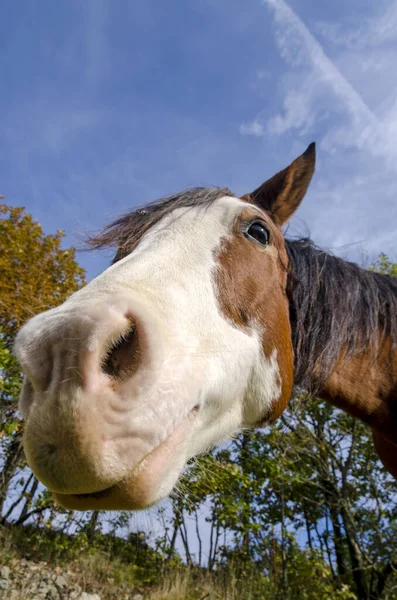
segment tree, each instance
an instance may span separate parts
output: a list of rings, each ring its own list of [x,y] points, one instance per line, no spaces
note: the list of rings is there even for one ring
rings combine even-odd
[[[397,277],[397,263],[392,263],[385,253],[380,253],[376,261],[371,265],[369,270],[371,270],[387,275]]]
[[[78,264],[75,258],[75,248],[63,249],[61,245],[64,234],[60,229],[55,235],[45,234],[37,221],[21,207],[11,207],[0,203],[0,401],[0,455],[2,462],[2,470],[0,480],[0,515],[10,482],[16,470],[24,465],[21,441],[22,437],[22,425],[17,413],[17,402],[22,379],[18,365],[11,353],[14,338],[18,330],[29,318],[42,311],[59,305],[72,293],[85,283],[85,272]],[[37,484],[33,482],[33,489],[37,489]]]
[[[85,273],[75,260],[75,248],[63,249],[61,244],[64,233],[59,229],[55,235],[44,234],[39,223],[21,207],[15,208],[0,204],[0,229],[0,326],[6,345],[10,347],[18,330],[26,320],[38,313],[61,304],[72,293],[85,283]]]

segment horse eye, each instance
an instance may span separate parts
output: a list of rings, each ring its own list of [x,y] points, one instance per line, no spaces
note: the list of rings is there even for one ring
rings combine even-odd
[[[269,242],[269,233],[265,226],[260,222],[256,221],[251,223],[245,232],[245,237],[254,239],[255,241],[263,246],[267,246]]]

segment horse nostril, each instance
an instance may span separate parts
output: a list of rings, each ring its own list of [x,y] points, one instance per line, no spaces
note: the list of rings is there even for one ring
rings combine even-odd
[[[117,339],[112,344],[108,349],[102,361],[101,367],[103,372],[114,378],[121,379],[132,375],[137,369],[139,362],[140,353],[138,332],[134,324],[128,331]]]
[[[54,444],[49,443],[43,446],[42,447],[42,452],[43,456],[48,456],[46,457],[52,456],[56,454],[58,450],[57,446]]]

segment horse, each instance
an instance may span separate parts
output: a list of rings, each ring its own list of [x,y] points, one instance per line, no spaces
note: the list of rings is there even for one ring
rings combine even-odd
[[[285,240],[282,229],[303,200],[315,169],[315,143],[292,163],[251,192],[237,198],[228,188],[192,188],[127,213],[90,238],[91,248],[115,247],[115,257],[110,267],[59,306],[31,318],[16,336],[15,350],[25,377],[18,407],[24,419],[24,449],[29,467],[63,507],[71,509],[138,510],[152,505],[171,493],[189,459],[219,444],[240,429],[261,427],[273,423],[283,412],[296,388],[310,391],[371,426],[377,452],[387,470],[397,479],[397,279],[369,271],[317,248],[309,239]]]

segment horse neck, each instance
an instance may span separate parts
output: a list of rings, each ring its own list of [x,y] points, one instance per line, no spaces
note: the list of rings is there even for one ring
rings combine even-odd
[[[397,479],[397,353],[389,337],[382,345],[376,358],[369,351],[353,356],[348,361],[345,357],[341,357],[338,364],[324,383],[318,395],[346,412],[370,425],[377,453],[387,470]]]
[[[393,420],[396,429],[397,421],[397,279],[366,271],[354,264],[328,254],[314,247],[308,239],[295,242],[285,242],[290,261],[288,289],[293,344],[295,355],[295,385],[311,391],[376,428],[383,428]]]
[[[335,367],[319,388],[318,396],[330,402],[334,405],[365,422],[375,429],[385,434],[394,434],[397,430],[397,352],[389,338],[383,341],[376,355],[370,350],[364,351],[349,357],[342,351],[339,359]]]

